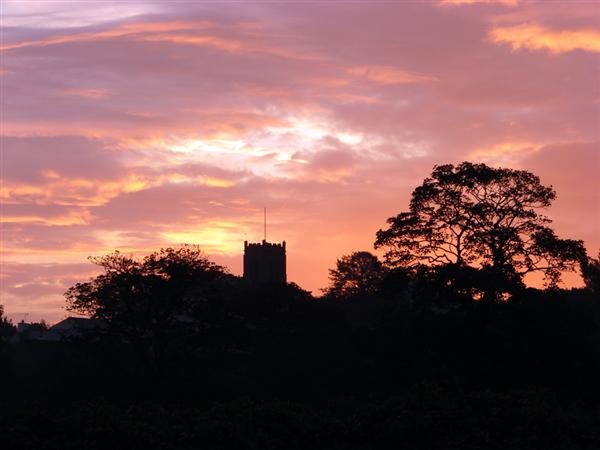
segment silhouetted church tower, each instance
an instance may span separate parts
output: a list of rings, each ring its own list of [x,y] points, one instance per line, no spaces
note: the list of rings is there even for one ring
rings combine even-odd
[[[257,285],[285,285],[287,281],[286,272],[286,244],[284,240],[281,244],[267,242],[266,237],[266,207],[264,213],[264,238],[261,243],[248,243],[248,241],[244,241],[244,278],[251,283]]]

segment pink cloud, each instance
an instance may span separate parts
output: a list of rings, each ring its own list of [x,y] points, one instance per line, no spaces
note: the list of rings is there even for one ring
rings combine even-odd
[[[347,69],[348,73],[361,79],[378,84],[384,85],[407,84],[437,81],[437,78],[427,75],[406,71],[396,67],[388,66],[358,66]]]
[[[538,25],[523,24],[519,25],[503,27],[496,27],[491,30],[489,35],[491,40],[496,43],[504,43],[508,44],[515,50],[527,49],[530,50],[544,50],[554,54],[564,53],[579,50],[591,52],[600,52],[600,30],[554,30]]]
[[[440,0],[440,4],[445,5],[461,5],[484,4],[501,4],[503,5],[514,6],[518,4],[518,0]]]

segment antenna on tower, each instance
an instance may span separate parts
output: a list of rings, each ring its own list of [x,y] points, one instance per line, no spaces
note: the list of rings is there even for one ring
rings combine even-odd
[[[267,232],[266,215],[266,207],[264,207],[264,239],[265,243],[267,239]]]

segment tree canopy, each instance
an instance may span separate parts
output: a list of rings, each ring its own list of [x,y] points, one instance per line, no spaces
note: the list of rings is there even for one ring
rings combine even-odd
[[[15,332],[15,328],[11,321],[4,314],[4,306],[0,303],[0,342],[9,338]]]
[[[600,293],[600,250],[596,258],[588,257],[590,258],[584,258],[581,263],[581,270],[584,281],[587,288],[594,293]]]
[[[548,285],[553,287],[561,280],[561,272],[575,269],[585,254],[583,242],[558,238],[549,225],[552,221],[542,213],[557,196],[553,188],[542,185],[538,177],[527,171],[490,167],[486,165],[464,162],[456,166],[451,164],[435,166],[431,176],[413,191],[408,210],[388,219],[389,228],[377,232],[375,248],[386,248],[385,261],[389,266],[414,268],[450,265],[477,268],[486,276],[488,286],[519,286],[525,274],[536,271],[542,272]]]
[[[103,273],[86,282],[76,284],[65,293],[68,310],[106,322],[111,329],[130,341],[143,346],[149,343],[154,352],[158,353],[168,339],[195,317],[202,301],[212,296],[217,288],[217,282],[226,276],[225,269],[208,260],[198,247],[185,246],[177,249],[169,248],[152,253],[140,260],[117,252],[103,256],[89,258],[92,262],[103,269]]]
[[[329,269],[330,286],[323,290],[325,296],[339,298],[364,297],[372,295],[376,293],[378,289],[385,272],[384,267],[377,257],[369,252],[363,251],[358,251],[348,255],[343,256],[337,260],[335,269]]]

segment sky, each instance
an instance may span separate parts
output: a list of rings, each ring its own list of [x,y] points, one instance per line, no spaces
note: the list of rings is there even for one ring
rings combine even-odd
[[[268,241],[287,243],[288,279],[317,294],[327,283],[328,271],[339,257],[360,250],[373,251],[376,230],[386,227],[386,219],[408,209],[409,196],[436,165],[469,161],[531,171],[557,190],[558,198],[547,212],[559,237],[584,240],[589,253],[596,255],[600,246],[600,1],[453,0],[425,1],[61,1],[1,1],[0,85],[0,220],[0,303],[12,319],[57,321],[68,315],[62,293],[99,272],[86,258],[116,251],[142,256],[160,248],[187,243],[199,245],[211,259],[240,275],[244,240],[260,242],[264,207],[268,210]],[[571,275],[571,286],[581,282]]]

